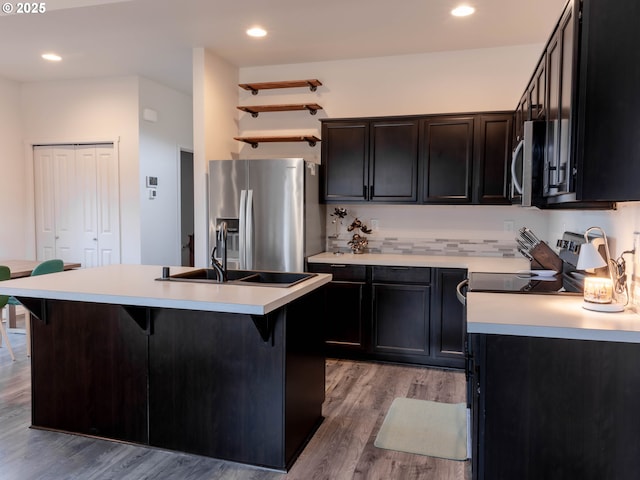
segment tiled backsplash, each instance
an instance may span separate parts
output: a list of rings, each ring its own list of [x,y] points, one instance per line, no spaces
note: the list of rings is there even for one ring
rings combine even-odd
[[[406,238],[369,236],[367,253],[405,254],[410,255],[439,255],[462,256],[503,257],[519,257],[515,241],[496,240],[490,239],[482,240],[475,239],[471,240],[456,238]],[[329,251],[336,251],[349,252],[350,250],[347,244],[350,236],[346,234],[337,238],[328,236],[327,247]]]

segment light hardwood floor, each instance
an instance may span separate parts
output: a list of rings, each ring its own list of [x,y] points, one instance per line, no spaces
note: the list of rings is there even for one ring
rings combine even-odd
[[[6,348],[0,348],[0,480],[112,479],[117,480],[166,479],[285,480],[408,480],[413,479],[446,480],[467,480],[471,479],[469,462],[459,462],[380,449],[372,444],[394,397],[409,397],[449,402],[465,401],[465,379],[463,373],[424,368],[329,359],[327,365],[326,400],[322,410],[325,419],[288,474],[221,461],[209,458],[65,434],[30,429],[30,364],[26,356],[25,335],[9,333],[17,360],[12,363]]]

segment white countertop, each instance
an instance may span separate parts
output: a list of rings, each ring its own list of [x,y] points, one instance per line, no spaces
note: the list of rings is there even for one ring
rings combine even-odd
[[[308,258],[308,262],[313,263],[393,266],[404,266],[446,268],[457,268],[466,269],[470,272],[512,272],[530,268],[530,262],[523,257],[517,258],[493,257],[418,255],[388,254],[378,254],[374,253],[354,254],[348,253],[337,255],[330,252],[325,252]]]
[[[161,277],[162,267],[145,265],[110,265],[110,266],[82,269],[0,282],[0,294],[39,298],[153,307],[263,315],[270,312],[318,288],[331,280],[331,275],[319,274],[305,281],[287,288],[209,283],[158,281],[154,279]],[[171,274],[192,270],[188,267],[171,267]]]
[[[467,332],[476,333],[576,339],[640,343],[640,315],[628,309],[618,313],[604,313],[587,310],[582,307],[583,300],[581,296],[547,295],[503,293],[467,292]]]

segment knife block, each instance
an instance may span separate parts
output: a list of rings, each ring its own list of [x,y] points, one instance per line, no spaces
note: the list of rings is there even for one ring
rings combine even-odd
[[[540,269],[551,270],[561,273],[563,268],[563,261],[545,242],[541,242],[529,250],[529,252],[534,259],[531,263],[532,270]]]

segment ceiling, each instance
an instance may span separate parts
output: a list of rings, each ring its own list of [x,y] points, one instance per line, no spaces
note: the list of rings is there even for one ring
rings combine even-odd
[[[77,78],[129,75],[141,75],[182,91],[191,92],[191,56],[193,47],[205,47],[238,67],[274,65],[482,48],[541,43],[546,41],[567,0],[469,0],[465,2],[476,7],[476,13],[471,17],[455,18],[448,12],[464,0],[106,0],[46,0],[46,13],[0,15],[0,77],[22,82]],[[259,24],[270,32],[264,39],[248,38],[245,29]],[[39,57],[47,51],[54,51],[63,57],[63,62],[47,63]]]

